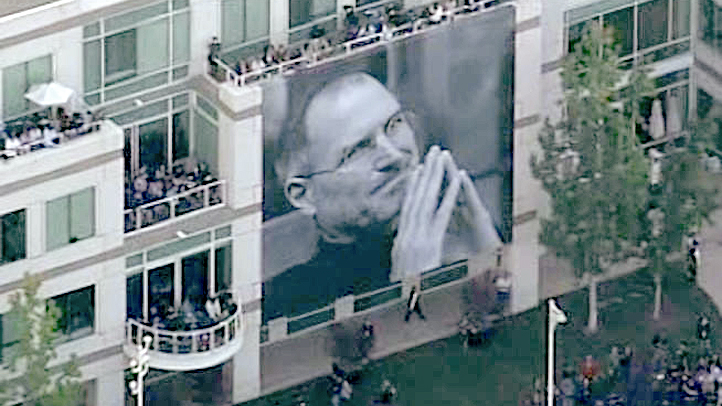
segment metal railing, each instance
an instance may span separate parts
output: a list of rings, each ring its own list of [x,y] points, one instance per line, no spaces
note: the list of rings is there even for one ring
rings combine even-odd
[[[342,58],[354,53],[387,43],[428,30],[435,26],[442,26],[455,19],[462,19],[469,16],[497,9],[487,4],[494,4],[495,0],[484,2],[477,2],[478,9],[470,12],[462,6],[444,13],[444,20],[440,22],[433,22],[428,18],[420,17],[415,20],[390,29],[384,24],[381,32],[367,35],[343,42],[315,52],[309,52],[296,58],[249,72],[238,73],[218,58],[212,60],[223,72],[223,80],[228,81],[238,86],[254,83],[280,73],[282,74],[291,72],[297,67],[302,65],[308,67]],[[207,73],[216,71],[209,63]],[[510,3],[501,3],[505,5]]]
[[[141,230],[184,215],[212,207],[225,205],[226,201],[226,180],[219,180],[214,182],[200,185],[181,193],[153,201],[124,211],[125,225],[125,233]]]
[[[227,345],[234,341],[242,339],[243,331],[241,306],[238,302],[235,311],[225,319],[210,327],[206,328],[188,331],[173,331],[156,328],[132,319],[126,320],[126,344],[130,346],[136,346],[144,336],[151,336],[153,340],[150,348],[150,352],[185,355],[211,352]]]
[[[320,329],[338,321],[335,302],[330,305],[299,315],[287,319],[285,338],[288,338]],[[445,266],[421,275],[421,283],[423,295],[467,280],[474,275],[469,272],[467,259]],[[355,315],[404,302],[402,282],[398,282],[391,285],[369,292],[354,297],[353,314]],[[263,344],[271,343],[268,325],[261,326],[259,341]]]

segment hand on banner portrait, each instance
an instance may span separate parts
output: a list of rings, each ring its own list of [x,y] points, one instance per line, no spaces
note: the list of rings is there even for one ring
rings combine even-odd
[[[391,280],[395,281],[407,276],[418,275],[424,272],[441,266],[444,237],[457,201],[462,182],[461,174],[448,151],[441,151],[438,146],[433,146],[425,157],[423,165],[415,171],[409,183],[406,195],[401,209],[397,234],[392,248],[392,267]],[[442,183],[446,176],[448,184],[442,191]]]
[[[496,248],[501,245],[501,241],[495,228],[494,223],[488,211],[481,201],[477,190],[473,182],[468,174],[465,170],[460,170],[461,186],[461,191],[458,202],[460,222],[463,226],[468,227],[471,234],[471,245],[469,248],[476,253],[485,250],[491,250]]]

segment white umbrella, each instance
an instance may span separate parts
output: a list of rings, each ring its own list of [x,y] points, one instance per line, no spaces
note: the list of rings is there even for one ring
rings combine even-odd
[[[56,82],[47,83],[33,86],[29,90],[24,97],[41,106],[55,106],[64,104],[68,102],[75,92],[71,89],[63,85]]]

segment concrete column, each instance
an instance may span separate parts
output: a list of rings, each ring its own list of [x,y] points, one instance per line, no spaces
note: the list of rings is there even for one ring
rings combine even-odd
[[[98,303],[96,308],[101,308],[102,312],[97,312],[98,324],[97,331],[109,340],[115,341],[123,339],[125,328],[126,298],[126,294],[118,294],[118,292],[124,292],[126,285],[126,275],[122,272],[118,272],[119,269],[124,269],[124,257],[103,263],[103,268],[104,277],[98,282],[96,298]]]
[[[125,393],[125,379],[123,370],[119,370],[102,374],[96,378],[96,405],[113,405],[122,404]]]
[[[289,20],[290,16],[289,3],[290,0],[270,0],[269,17],[270,19],[269,24],[270,40],[273,45],[283,44],[287,46],[288,42]]]
[[[191,47],[190,45],[191,54],[189,76],[190,77],[204,73],[209,50],[208,46],[213,36],[221,37],[220,0],[191,0]]]
[[[261,322],[261,309],[244,314],[245,320],[245,327],[243,339],[243,345],[233,358],[233,370],[232,403],[235,404],[240,403],[260,396],[261,386],[260,352],[259,339],[259,330]]]
[[[33,202],[26,210],[26,256],[29,258],[37,257],[42,255],[45,238],[45,219],[44,202]]]
[[[219,92],[219,98],[238,118],[221,115],[219,122],[219,170],[221,178],[227,180],[228,204],[231,208],[236,209],[262,202],[263,168],[263,118],[261,114],[262,96],[263,91],[259,86],[238,87],[230,85],[222,85]]]
[[[518,313],[537,306],[539,301],[539,256],[540,252],[538,242],[539,220],[536,219],[514,227],[513,231],[514,243],[509,245],[507,265],[512,277],[511,304],[511,313]]]

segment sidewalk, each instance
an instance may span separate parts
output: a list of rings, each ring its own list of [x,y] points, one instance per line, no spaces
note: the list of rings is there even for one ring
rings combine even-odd
[[[369,358],[377,359],[421,345],[425,343],[454,335],[457,331],[457,324],[462,314],[462,290],[468,281],[422,295],[420,304],[427,321],[421,321],[415,313],[407,324],[403,321],[406,309],[405,301],[370,313],[345,320],[333,326],[279,342],[261,346],[261,390],[263,396],[331,373],[332,362],[339,362],[339,357],[349,355],[353,348],[353,337],[360,329],[363,321],[370,321],[374,326],[376,341]]]

